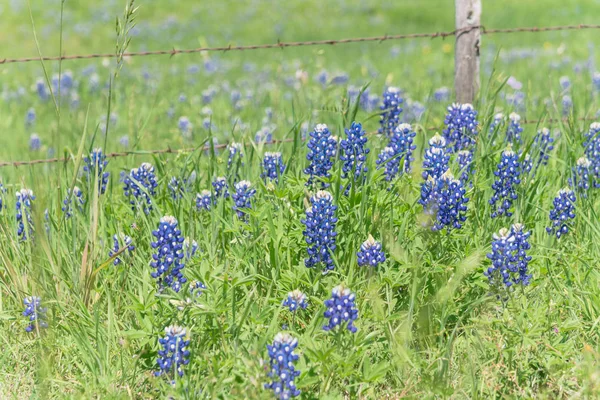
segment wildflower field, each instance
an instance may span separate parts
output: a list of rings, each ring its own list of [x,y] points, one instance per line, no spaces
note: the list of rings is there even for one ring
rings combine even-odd
[[[454,37],[248,51],[208,52],[172,56],[123,57],[124,52],[329,39],[454,30],[454,5],[452,1],[428,0],[419,2],[366,0],[205,2],[153,0],[84,2],[7,0],[0,5],[0,238],[0,398],[350,399],[443,398],[598,398],[600,394],[600,220],[600,61],[595,30],[483,36],[481,48],[481,91],[473,104],[454,103]],[[595,23],[599,1],[483,1],[482,24],[491,28]],[[114,57],[3,64],[2,59],[113,52]],[[55,160],[14,165],[10,161]]]

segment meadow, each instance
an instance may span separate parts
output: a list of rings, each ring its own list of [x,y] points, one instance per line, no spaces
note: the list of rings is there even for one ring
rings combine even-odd
[[[0,398],[273,398],[281,380],[285,396],[310,399],[451,398],[595,398],[600,396],[600,275],[598,269],[600,158],[600,72],[595,46],[597,30],[487,35],[481,41],[481,92],[472,106],[453,106],[454,37],[235,52],[208,52],[174,56],[122,57],[122,52],[355,37],[453,30],[454,3],[446,0],[402,1],[365,0],[208,2],[137,0],[127,14],[125,2],[8,1],[0,5],[0,58],[114,52],[112,58],[0,64],[0,163],[65,157],[66,161],[0,167],[0,341]],[[599,1],[483,1],[482,24],[488,28],[595,23]]]

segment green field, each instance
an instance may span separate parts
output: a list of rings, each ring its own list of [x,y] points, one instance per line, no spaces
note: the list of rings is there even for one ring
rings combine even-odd
[[[600,121],[600,83],[594,84],[591,76],[600,70],[596,30],[485,35],[481,43],[481,94],[474,103],[480,125],[463,228],[433,233],[421,204],[422,165],[430,137],[442,130],[449,99],[434,101],[436,89],[454,86],[454,37],[248,51],[125,58],[120,66],[115,58],[0,64],[0,162],[66,157],[65,162],[0,167],[0,343],[0,398],[274,398],[268,389],[269,346],[279,331],[298,338],[296,385],[305,399],[466,398],[596,398],[600,396],[600,258],[599,189],[578,191],[570,232],[559,240],[545,231],[557,191],[568,186],[592,121]],[[127,25],[124,1],[64,1],[8,0],[0,4],[0,59],[125,51],[139,51],[269,43],[454,30],[454,5],[451,0],[395,1],[196,1],[136,0],[138,8]],[[307,245],[302,221],[318,186],[307,186],[307,133],[323,122],[340,140],[355,119],[368,133],[367,177],[362,184],[343,178],[339,149],[328,182],[337,210],[335,270],[323,276],[321,266],[306,269]],[[556,138],[548,164],[518,185],[513,217],[490,218],[494,173],[505,148],[503,127],[488,134],[494,114],[514,112],[532,123],[523,124],[520,162],[534,153],[536,132],[547,126]],[[389,140],[378,134],[380,108],[355,107],[347,89],[363,88],[379,98],[388,85],[403,88],[403,117],[423,105],[423,115],[406,118],[416,133],[413,169],[388,183],[375,161]],[[487,28],[596,24],[600,1],[483,0],[482,24]],[[165,214],[176,217],[183,236],[198,241],[198,253],[186,262],[183,273],[189,281],[200,280],[207,288],[196,298],[187,289],[159,291],[151,272],[153,232]],[[494,232],[522,222],[531,233],[530,285],[516,285],[499,300],[486,275]],[[163,329],[172,324],[187,327],[190,356],[183,376],[172,385],[168,376],[154,376]],[[244,218],[237,217],[231,198],[218,200],[209,211],[196,209],[196,193],[210,189],[216,176],[250,181],[257,191]],[[156,167],[157,187],[149,214],[132,209],[119,178],[145,161]],[[323,331],[325,302],[339,283],[356,293],[357,331]],[[106,153],[129,152],[126,156],[108,158],[106,192],[101,194],[84,169],[85,157],[98,146]],[[24,187],[34,191],[28,240],[19,239],[15,196]],[[358,267],[357,253],[369,234],[382,243],[387,260],[375,268]],[[28,332],[23,300],[29,296],[41,296],[48,326]],[[286,168],[277,182],[261,179],[263,154],[281,151]],[[308,295],[308,308],[293,313],[281,305],[294,288]],[[63,202],[74,185],[82,189],[84,204],[67,218]],[[119,265],[110,254],[115,233],[129,235],[136,250],[119,249]],[[229,167],[226,143],[243,143],[243,161]],[[180,199],[173,199],[169,186],[172,177],[191,182]],[[254,135],[267,126],[277,143],[261,143]],[[194,127],[185,136],[177,124],[185,116]],[[73,82],[58,91],[52,80],[66,78]],[[521,90],[505,84],[510,76],[522,83]],[[115,29],[115,18],[133,29]],[[561,87],[560,77],[570,78],[570,88]],[[31,144],[32,133],[41,139],[39,147]],[[172,149],[171,153],[149,154],[156,149]],[[565,95],[571,98],[572,108],[564,108]],[[454,159],[449,168],[460,176]],[[351,185],[347,196],[340,185]]]

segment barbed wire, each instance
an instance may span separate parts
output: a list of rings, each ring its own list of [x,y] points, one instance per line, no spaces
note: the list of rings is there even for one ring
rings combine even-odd
[[[180,54],[187,54],[205,52],[217,52],[240,51],[294,47],[328,45],[334,45],[365,42],[380,42],[395,40],[426,38],[444,38],[470,32],[476,30],[485,35],[507,33],[540,32],[571,30],[600,29],[600,25],[581,24],[572,25],[541,27],[527,27],[488,29],[481,25],[458,29],[452,31],[388,35],[368,37],[288,42],[279,41],[275,43],[248,45],[232,45],[216,47],[204,47],[188,49],[178,49],[132,52],[126,52],[123,57],[133,57],[167,55],[174,56]],[[98,53],[94,54],[87,54],[16,58],[6,58],[0,59],[0,64],[23,63],[38,61],[51,61],[85,59],[102,58],[113,58],[118,55],[111,53]]]
[[[132,156],[139,156],[161,154],[171,154],[188,153],[196,151],[208,151],[212,148],[208,145],[200,147],[192,147],[175,149],[170,147],[162,149],[129,151],[107,153],[105,157],[112,158],[134,155]],[[0,161],[0,168],[11,166],[15,167],[66,162],[74,160],[74,156],[67,156],[69,157],[41,159],[18,161]],[[522,120],[520,124],[537,124],[546,123],[548,124],[560,122],[568,122],[570,118],[548,118],[550,119],[530,120]],[[273,145],[293,142],[295,138],[287,138],[285,139],[277,139],[262,143],[264,145]],[[589,117],[574,118],[575,121],[595,121],[599,118]],[[428,131],[441,131],[441,127],[430,126],[423,128]],[[230,145],[228,144],[217,144],[212,146],[216,150],[226,148]],[[377,131],[367,133],[374,136],[380,132]],[[247,147],[254,145],[250,142],[243,144]]]

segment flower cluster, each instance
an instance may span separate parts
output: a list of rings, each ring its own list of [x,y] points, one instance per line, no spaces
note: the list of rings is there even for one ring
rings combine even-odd
[[[311,207],[306,210],[306,217],[300,221],[307,227],[303,232],[308,248],[308,256],[305,260],[306,267],[311,268],[322,262],[326,265],[324,273],[334,269],[334,262],[331,253],[335,251],[336,247],[336,236],[335,227],[338,220],[335,216],[335,212],[337,208],[333,203],[333,197],[328,191],[318,191],[311,199]]]
[[[502,154],[500,163],[498,165],[498,169],[493,173],[497,178],[492,186],[494,193],[489,203],[492,207],[491,217],[495,218],[503,215],[512,216],[511,208],[513,201],[517,199],[516,187],[520,184],[521,167],[518,161],[518,155],[512,149],[510,144]]]
[[[460,180],[465,188],[469,182],[472,187],[471,177],[473,174],[474,169],[473,164],[473,152],[470,150],[462,150],[457,153],[457,160],[459,168],[460,174]]]
[[[212,193],[208,190],[202,190],[202,192],[201,193],[197,193],[196,198],[196,207],[197,211],[205,210],[210,212],[211,206],[213,204]]]
[[[385,166],[386,181],[391,181],[397,175],[400,170],[400,164],[403,159],[402,173],[409,173],[411,170],[411,162],[415,160],[412,155],[417,146],[412,143],[416,134],[410,124],[400,124],[395,129],[390,141],[389,145],[382,150],[376,163],[378,169]]]
[[[113,246],[109,252],[109,257],[115,256],[113,263],[115,266],[121,264],[123,260],[117,255],[124,253],[126,249],[130,254],[135,250],[135,246],[133,245],[133,241],[131,237],[122,233],[113,235]]]
[[[188,237],[186,237],[183,242],[182,248],[184,253],[185,259],[188,261],[194,257],[198,250],[198,243],[194,240],[192,240]]]
[[[353,175],[354,182],[360,183],[362,176],[363,180],[367,172],[366,157],[370,150],[371,149],[365,148],[367,141],[366,133],[363,129],[361,123],[353,122],[350,128],[345,130],[347,138],[340,141],[341,150],[340,159],[343,163],[342,168],[342,177],[347,178]]]
[[[301,392],[296,388],[295,382],[295,378],[300,375],[300,371],[296,370],[294,364],[300,358],[294,351],[298,344],[298,340],[286,333],[278,333],[275,337],[272,345],[267,345],[267,348],[270,360],[270,371],[267,376],[271,378],[271,382],[264,385],[265,389],[272,390],[277,399],[286,400],[300,395]]]
[[[192,176],[188,179],[184,178],[183,179],[176,177],[171,178],[168,184],[169,191],[172,199],[174,200],[178,200],[182,198],[186,192],[191,192],[192,188],[193,181]]]
[[[399,171],[399,167],[401,156],[396,154],[396,150],[392,147],[388,146],[383,149],[380,154],[376,162],[378,169],[385,167],[385,176],[387,181],[390,181],[395,178]]]
[[[569,180],[569,185],[580,192],[585,198],[586,193],[590,186],[590,179],[592,162],[585,156],[578,159],[576,163],[576,167],[572,168],[572,176]]]
[[[465,197],[466,191],[461,181],[453,178],[455,177],[447,170],[442,176],[436,179],[429,177],[423,184],[421,188],[421,198],[418,202],[424,207],[424,211],[428,214],[434,216],[433,231],[438,231],[445,228],[449,231],[452,229],[458,229],[462,228],[462,224],[466,219],[465,212],[468,210],[466,205],[469,201],[469,198]]]
[[[495,132],[497,128],[501,128],[504,124],[504,114],[500,113],[496,113],[498,114],[495,114],[490,124],[488,133],[491,134]]]
[[[196,298],[197,298],[202,295],[204,289],[206,291],[206,287],[202,282],[198,281],[192,281],[189,286],[189,291],[190,295]]]
[[[74,199],[76,204],[79,211],[83,211],[83,206],[85,201],[83,197],[83,193],[79,187],[74,186],[72,190],[69,187],[67,190],[67,196],[63,201],[63,205],[60,209],[64,212],[67,219],[71,217],[73,212],[73,208],[72,204]]]
[[[533,179],[540,166],[547,165],[551,153],[554,148],[554,139],[551,134],[551,131],[547,128],[543,128],[537,132],[532,145],[529,151],[529,153],[533,155],[533,159],[528,153],[525,158],[526,162],[523,163],[523,171],[530,174]]]
[[[181,116],[178,121],[178,127],[183,137],[188,138],[190,137],[193,130],[193,126],[188,117],[184,116]]]
[[[328,324],[323,326],[324,331],[328,331],[332,330],[338,325],[343,326],[345,323],[347,328],[350,332],[355,333],[358,329],[354,326],[354,322],[358,317],[358,310],[355,303],[355,294],[351,292],[349,288],[340,285],[333,288],[332,293],[332,297],[324,302],[326,309],[324,313],[324,317],[329,319]]]
[[[106,157],[101,148],[95,148],[90,155],[84,158],[85,164],[83,168],[84,172],[86,172],[88,183],[93,184],[97,179],[98,190],[99,194],[104,194],[108,183],[110,173],[105,170],[108,164]]]
[[[457,152],[461,150],[467,149],[474,145],[478,127],[477,114],[472,105],[467,103],[465,104],[454,103],[447,108],[447,112],[444,123],[447,127],[442,131],[451,152]]]
[[[261,178],[265,179],[274,180],[277,184],[279,180],[279,176],[281,176],[285,170],[285,166],[283,162],[282,156],[280,152],[265,152],[262,164],[263,170],[261,174]]]
[[[17,230],[17,234],[23,242],[33,235],[33,222],[31,212],[32,203],[35,198],[32,190],[24,188],[16,193],[16,210]]]
[[[156,195],[156,189],[158,185],[156,176],[154,170],[154,166],[149,163],[142,163],[139,168],[132,169],[129,174],[123,174],[122,178],[124,194],[128,198],[133,210],[139,209],[143,209],[145,214],[149,214],[152,209],[152,197]]]
[[[585,154],[587,158],[591,161],[594,178],[594,187],[599,189],[600,185],[600,123],[595,122],[590,125],[589,131],[586,134],[584,144]]]
[[[429,146],[424,156],[422,177],[426,180],[430,177],[437,180],[444,172],[448,170],[448,165],[450,157],[446,149],[446,140],[438,134],[437,134],[429,140]]]
[[[558,239],[569,232],[569,220],[575,219],[575,205],[576,197],[575,192],[567,188],[564,188],[559,191],[553,202],[553,207],[550,211],[549,215],[552,225],[551,227],[546,227],[547,234],[555,234]]]
[[[32,133],[30,136],[29,146],[31,151],[36,151],[40,150],[41,146],[41,140],[39,135],[35,133]]]
[[[229,153],[228,158],[227,169],[230,170],[234,164],[238,164],[243,165],[242,158],[243,158],[242,145],[241,143],[232,142],[228,146],[228,151]]]
[[[531,275],[528,272],[528,264],[531,258],[527,253],[531,246],[528,241],[531,231],[525,231],[523,224],[514,224],[510,229],[502,228],[497,234],[493,233],[492,252],[486,255],[491,260],[492,264],[483,274],[488,277],[490,284],[496,286],[502,283],[508,288],[514,285],[520,284],[526,287],[530,282]]]
[[[513,112],[509,116],[509,123],[506,132],[505,141],[513,145],[517,145],[522,143],[521,134],[524,131],[520,123],[521,118],[519,114]]]
[[[187,333],[186,328],[174,325],[165,328],[165,336],[159,339],[159,344],[161,348],[158,352],[157,362],[159,370],[155,372],[155,376],[172,373],[174,378],[175,371],[181,378],[184,374],[183,367],[189,363],[189,357],[190,353],[188,347],[190,344],[190,339],[186,340]],[[174,383],[174,379],[171,381]]]
[[[330,172],[329,172],[333,165],[333,160],[335,156],[337,148],[337,142],[332,136],[326,124],[318,124],[310,134],[311,138],[308,144],[309,152],[307,155],[307,159],[310,163],[309,167],[304,170],[305,174],[309,175],[309,179],[306,185],[311,185],[315,177],[322,178],[326,178],[330,177]]]
[[[48,326],[46,319],[47,308],[41,306],[41,298],[37,296],[30,296],[25,298],[23,302],[26,309],[23,312],[23,316],[28,317],[29,325],[25,329],[26,332],[31,332],[38,328],[47,328]]]
[[[381,263],[383,263],[386,259],[384,252],[383,252],[381,243],[375,241],[373,237],[369,235],[368,239],[364,242],[362,244],[358,253],[357,252],[358,264],[360,266],[364,266],[377,267]]]
[[[282,305],[288,308],[290,312],[294,312],[301,308],[302,309],[306,309],[308,305],[307,296],[301,291],[296,289],[288,293],[288,297],[284,301]]]
[[[249,209],[252,207],[251,200],[256,193],[256,189],[253,188],[251,182],[245,180],[239,182],[235,184],[235,192],[231,195],[234,202],[233,208],[239,218],[244,218],[246,214],[242,209]]]
[[[402,109],[400,106],[403,102],[400,89],[396,87],[388,87],[383,94],[383,103],[381,107],[382,112],[380,116],[380,124],[379,133],[390,136],[400,121],[400,116]]]
[[[214,189],[216,198],[229,198],[230,194],[228,189],[228,185],[227,181],[225,177],[217,177],[212,183],[212,185]]]
[[[152,233],[156,240],[151,243],[152,248],[156,250],[156,253],[152,255],[153,261],[149,264],[156,270],[151,273],[153,278],[157,279],[160,292],[167,286],[171,287],[174,291],[179,292],[181,285],[187,281],[182,272],[184,265],[183,238],[180,230],[177,228],[178,222],[173,216],[165,216],[161,218],[157,231],[156,229]]]

